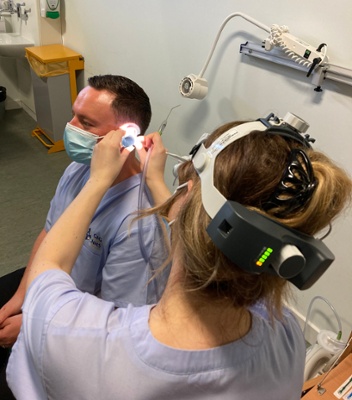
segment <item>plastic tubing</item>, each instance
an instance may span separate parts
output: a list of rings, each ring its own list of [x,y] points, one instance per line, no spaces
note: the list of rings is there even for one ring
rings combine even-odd
[[[144,166],[143,167],[141,178],[141,181],[139,189],[138,198],[138,214],[142,208],[143,195],[145,188],[146,176],[146,172],[147,170],[150,157],[150,152],[151,154],[152,147],[148,150]],[[138,222],[138,235],[139,243],[142,255],[146,263],[150,262],[142,235],[143,223],[143,219],[139,217]]]
[[[303,332],[304,337],[305,337],[306,329],[310,314],[312,306],[315,300],[320,299],[326,302],[329,306],[333,312],[335,316],[338,323],[338,328],[339,330],[337,334],[337,340],[340,340],[342,336],[342,326],[341,321],[335,309],[331,303],[325,298],[322,296],[318,296],[320,295],[316,296],[311,300],[311,301],[309,305],[305,322]]]

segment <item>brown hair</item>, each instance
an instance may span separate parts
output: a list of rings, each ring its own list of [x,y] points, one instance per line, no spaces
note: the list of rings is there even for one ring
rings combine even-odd
[[[116,115],[118,126],[128,122],[133,122],[138,125],[142,134],[144,134],[150,123],[152,113],[149,98],[143,89],[136,83],[127,77],[116,75],[100,75],[96,76],[93,76],[88,79],[89,86],[97,90],[105,90],[116,96],[112,103],[112,107]]]
[[[328,225],[343,209],[351,198],[352,182],[345,172],[322,153],[309,149],[304,149],[310,159],[317,184],[310,200],[299,209],[287,217],[276,218],[273,211],[263,212],[263,205],[270,197],[279,183],[287,165],[292,148],[302,148],[301,144],[276,135],[271,135],[264,132],[254,131],[248,135],[236,141],[224,149],[217,157],[214,175],[214,183],[217,188],[228,200],[232,200],[266,215],[288,226],[310,235],[315,234]],[[185,283],[187,290],[195,291],[208,300],[226,300],[235,307],[248,307],[260,300],[265,301],[271,314],[280,312],[285,292],[286,281],[279,277],[267,274],[253,275],[235,265],[215,247],[206,231],[210,219],[203,208],[201,196],[201,182],[190,160],[181,165],[178,170],[180,184],[192,180],[193,186],[180,210],[172,227],[172,251],[178,248],[185,274]],[[166,217],[174,201],[188,189],[184,188],[176,192],[158,211]],[[229,123],[216,130],[205,142],[205,147],[209,146],[218,136],[239,123]],[[235,242],[232,246],[241,246]]]

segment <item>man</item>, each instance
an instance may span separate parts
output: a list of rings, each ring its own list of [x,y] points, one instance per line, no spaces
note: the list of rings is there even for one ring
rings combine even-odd
[[[141,175],[140,164],[132,151],[121,172],[105,196],[91,222],[83,248],[77,259],[71,275],[79,289],[115,303],[115,307],[123,307],[130,303],[137,305],[155,303],[162,293],[167,276],[161,276],[148,285],[154,270],[164,261],[165,255],[161,232],[155,217],[132,223],[138,209],[150,207],[151,203],[147,192],[140,193]],[[105,75],[88,78],[88,85],[79,94],[73,106],[73,118],[65,128],[64,139],[66,151],[75,162],[69,165],[60,180],[49,210],[44,228],[35,241],[27,267],[31,262],[39,246],[52,226],[66,208],[81,190],[89,176],[89,166],[92,149],[99,138],[129,122],[136,123],[143,135],[151,120],[151,109],[149,99],[143,89],[129,79],[121,76]],[[0,364],[6,364],[10,347],[16,340],[21,324],[21,308],[25,294],[26,270],[17,289],[9,301],[0,298],[0,343],[2,347],[0,357]],[[18,283],[21,278],[22,270],[14,273],[0,279],[0,294],[2,290],[2,283],[7,286],[9,281]]]

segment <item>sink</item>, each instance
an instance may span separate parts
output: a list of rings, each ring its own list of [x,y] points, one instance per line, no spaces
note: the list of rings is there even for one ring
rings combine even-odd
[[[34,46],[34,43],[27,39],[21,36],[17,33],[0,33],[0,56],[13,57],[20,57],[25,56],[25,48],[28,47]]]

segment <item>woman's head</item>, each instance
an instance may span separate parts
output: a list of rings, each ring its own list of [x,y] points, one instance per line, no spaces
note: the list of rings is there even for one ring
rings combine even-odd
[[[234,201],[270,217],[290,227],[307,234],[313,235],[328,225],[343,209],[351,195],[352,184],[346,173],[324,155],[311,149],[304,149],[310,160],[313,172],[312,183],[307,193],[300,197],[298,188],[292,191],[292,196],[301,200],[300,204],[290,199],[272,205],[272,200],[275,196],[294,154],[295,158],[294,163],[305,170],[307,166],[299,151],[296,155],[295,149],[302,149],[302,145],[296,141],[261,131],[255,131],[235,141],[224,149],[216,158],[214,174],[214,184],[226,199]],[[178,168],[180,184],[192,179],[193,185],[184,202],[173,225],[172,239],[174,250],[184,266],[186,287],[208,298],[226,299],[236,307],[248,307],[263,298],[273,310],[280,307],[285,281],[281,278],[266,274],[254,275],[244,271],[229,260],[215,247],[206,231],[210,219],[202,204],[200,179],[190,160]],[[205,142],[205,147],[209,147],[214,140],[237,123],[229,123],[216,130]],[[173,202],[188,189],[182,188],[168,203],[163,211],[169,210]],[[233,246],[237,246],[241,252],[241,245],[234,242]]]

